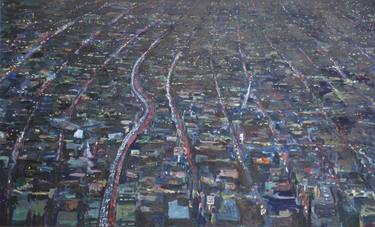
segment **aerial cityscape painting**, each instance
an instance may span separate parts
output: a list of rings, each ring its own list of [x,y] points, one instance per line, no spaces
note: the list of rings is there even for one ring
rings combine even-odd
[[[0,0],[0,176],[0,226],[129,227],[375,227],[375,0]]]

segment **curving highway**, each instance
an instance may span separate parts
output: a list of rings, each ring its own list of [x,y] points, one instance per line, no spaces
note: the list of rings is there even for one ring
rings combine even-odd
[[[80,46],[71,52],[70,58],[69,58],[61,64],[61,66],[45,80],[43,82],[40,88],[38,89],[35,104],[27,118],[26,122],[12,149],[11,156],[11,162],[9,167],[7,185],[7,189],[5,193],[7,199],[10,197],[12,190],[12,175],[13,175],[15,166],[16,166],[20,151],[22,149],[25,139],[26,132],[30,129],[31,122],[35,117],[37,112],[42,104],[42,98],[44,94],[50,86],[58,77],[61,73],[75,57],[77,57],[81,49],[87,46],[91,41],[95,40],[98,35],[103,31],[99,30],[94,32],[87,38],[82,41]],[[105,67],[113,58],[117,57],[118,54],[131,43],[133,42],[142,35],[154,25],[149,25],[139,31],[133,36],[127,40],[124,45],[123,45],[102,64],[101,68]],[[85,82],[82,90],[77,96],[72,103],[70,107],[67,111],[66,116],[70,119],[76,106],[78,105],[80,100],[87,90],[89,85],[93,82],[93,78]],[[110,22],[109,25],[113,25],[118,22],[121,17],[125,16],[125,13],[121,13]],[[66,29],[67,23],[64,27],[65,29],[60,28],[53,34],[57,35]],[[39,49],[42,47],[41,45],[47,42],[52,36],[48,40],[43,42],[40,46]],[[136,6],[131,8],[128,11],[137,7],[141,5]],[[97,10],[101,9],[106,5],[104,5]],[[25,57],[24,61],[28,60]],[[75,19],[74,21],[79,20]]]
[[[146,57],[161,41],[164,36],[169,32],[169,30],[165,30],[148,48],[137,60],[133,66],[131,74],[131,87],[132,91],[141,102],[144,111],[141,118],[136,123],[133,128],[122,141],[115,158],[110,167],[108,180],[101,204],[99,215],[99,226],[104,227],[111,226],[115,226],[115,222],[116,216],[115,212],[116,208],[117,190],[119,184],[119,180],[128,151],[129,148],[134,142],[140,134],[142,134],[147,127],[155,111],[155,105],[153,102],[151,97],[145,93],[139,81],[139,69]]]
[[[192,156],[190,148],[189,140],[185,129],[184,124],[174,103],[171,93],[171,86],[170,84],[172,75],[177,63],[177,62],[182,55],[182,52],[178,52],[175,57],[169,69],[168,74],[166,86],[166,96],[168,100],[169,106],[171,111],[172,119],[174,122],[176,127],[177,133],[178,136],[186,154],[189,162],[189,164],[194,170],[194,164],[192,160]]]

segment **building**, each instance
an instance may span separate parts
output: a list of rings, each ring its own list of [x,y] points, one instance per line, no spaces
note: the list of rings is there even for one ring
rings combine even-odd
[[[364,206],[363,206],[360,212],[359,222],[360,226],[361,227],[371,227],[375,226],[375,206],[366,205]]]

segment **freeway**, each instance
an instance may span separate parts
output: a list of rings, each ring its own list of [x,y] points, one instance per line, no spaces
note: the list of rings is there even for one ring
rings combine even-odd
[[[168,74],[166,86],[166,94],[171,112],[172,118],[176,126],[178,136],[186,154],[190,165],[194,170],[194,164],[193,164],[189,141],[185,128],[184,123],[181,118],[178,112],[171,94],[171,86],[170,84],[172,75],[177,63],[177,62],[182,55],[182,52],[178,52],[175,57],[169,69]]]
[[[145,33],[152,27],[156,24],[155,23],[151,23],[153,24],[148,25],[142,29],[141,29],[134,35],[130,38],[129,37],[125,43],[121,46],[113,53],[107,58],[98,70],[94,70],[94,74],[91,78],[86,81],[83,87],[80,92],[75,98],[71,105],[67,111],[67,114],[70,118],[79,102],[87,91],[88,87],[94,80],[96,76],[97,71],[106,67],[109,63],[111,61],[117,57],[121,51],[122,51],[127,48],[130,44],[134,42],[141,36]]]
[[[66,31],[71,27],[76,24],[79,23],[82,18],[107,7],[110,6],[108,2],[105,2],[99,7],[93,10],[81,15],[78,17],[65,23],[54,31],[54,32],[49,34],[42,39],[38,44],[34,46],[23,55],[17,58],[18,60],[14,65],[10,67],[10,70],[6,73],[7,75],[11,73],[16,71],[18,67],[19,67],[23,64],[30,58],[31,58],[33,54],[42,49],[44,45],[45,45],[52,39],[65,31]],[[2,79],[3,79],[7,77],[3,76]]]
[[[357,83],[349,78],[343,70],[344,67],[339,64],[338,60],[333,57],[330,52],[327,52],[329,56],[329,60],[333,63],[330,66],[333,70],[347,82],[346,85],[351,87],[351,92],[355,93],[363,98],[369,102],[369,106],[373,109],[374,108],[375,100],[370,96],[364,93],[361,89],[357,87]],[[323,41],[319,38],[313,36],[309,33],[304,31],[304,26],[299,25],[294,23],[296,22],[291,18],[289,10],[280,2],[281,7],[286,15],[289,21],[293,24],[295,24],[296,28],[301,31],[301,33],[305,35],[310,38],[316,42],[320,42]],[[358,54],[361,54],[369,59],[372,63],[374,59],[370,56],[351,39],[348,36],[345,40],[351,48],[359,50]],[[325,80],[330,86],[333,90],[339,100],[340,99],[346,106],[348,101],[343,92],[336,88],[331,81],[326,78]],[[306,55],[302,48],[299,48],[303,54],[314,67],[317,65]],[[324,25],[328,30],[332,28],[325,23]],[[336,42],[333,44],[339,48]],[[348,35],[344,32],[343,37]],[[328,37],[329,41],[332,38]]]
[[[357,150],[357,145],[371,143],[372,120],[365,101],[360,94],[370,95],[372,90],[365,90],[374,83],[371,77],[374,71],[367,62],[373,58],[373,42],[364,38],[359,51],[368,58],[357,62],[363,69],[356,70],[350,63],[364,56],[350,56],[346,59],[348,48],[342,28],[347,27],[347,23],[337,26],[339,30],[335,32],[338,12],[320,5],[325,3],[298,0],[286,3],[283,8],[290,9],[290,20],[282,13],[277,1],[256,2],[252,1],[180,1],[183,8],[174,5],[178,1],[143,1],[147,7],[129,13],[125,10],[141,2],[127,1],[114,1],[114,5],[65,28],[60,26],[73,20],[77,15],[48,18],[56,26],[44,25],[50,32],[31,31],[7,35],[9,41],[14,36],[25,41],[14,44],[18,51],[10,53],[4,69],[22,59],[13,57],[40,44],[41,39],[48,41],[16,70],[16,75],[7,77],[2,88],[1,109],[2,128],[0,133],[1,156],[13,157],[10,164],[17,174],[24,164],[37,157],[46,158],[48,169],[43,162],[42,170],[59,169],[47,179],[52,186],[71,178],[77,170],[71,168],[67,158],[74,146],[72,161],[81,157],[81,147],[76,149],[78,143],[88,147],[87,141],[100,143],[100,151],[92,160],[86,160],[90,165],[81,181],[96,185],[108,180],[109,170],[113,171],[106,192],[107,205],[101,215],[102,226],[113,225],[116,203],[116,174],[124,173],[129,164],[136,165],[135,174],[140,177],[158,177],[159,171],[134,164],[124,150],[117,151],[120,144],[109,138],[111,133],[119,135],[125,131],[122,127],[136,127],[125,141],[127,149],[140,146],[140,150],[151,148],[163,152],[151,160],[157,164],[169,158],[171,153],[169,147],[177,145],[186,153],[190,164],[194,164],[205,173],[207,167],[214,177],[216,169],[229,166],[241,170],[241,180],[235,190],[249,190],[243,175],[241,153],[250,151],[253,157],[272,154],[275,149],[273,142],[278,145],[291,161],[289,170],[304,173],[295,163],[306,159],[314,169],[325,170],[324,161],[320,161],[320,156],[338,153],[348,161],[351,156],[347,156],[345,144]],[[174,32],[169,36],[140,64],[137,60],[159,34],[165,24],[169,24],[186,11],[187,5],[194,4],[198,5],[189,15],[174,27]],[[215,69],[214,82],[209,69],[209,34],[212,19],[216,22],[220,34],[215,34]],[[155,21],[162,25],[133,44],[127,34]],[[138,137],[143,113],[150,115],[153,102],[160,108],[146,130],[150,130],[146,137]],[[347,114],[355,130],[341,132],[341,137],[334,135],[340,132],[336,118]],[[85,207],[99,195],[84,187],[76,198]],[[54,218],[61,202],[58,195],[52,198],[54,209],[44,215],[50,220],[45,221],[46,225],[56,225]],[[190,152],[194,153],[194,144],[200,145],[202,155],[208,155],[208,161],[201,164],[193,163]],[[240,197],[241,225],[252,226],[242,220],[253,218],[251,204],[243,205]],[[87,144],[75,139],[72,132],[81,125],[90,125],[90,130],[83,136]],[[253,165],[249,167],[254,186],[261,183],[261,171],[268,173],[268,168],[260,168],[253,172]],[[230,139],[234,156],[238,155],[236,164],[225,160],[228,156],[232,159],[232,151],[221,149],[216,153],[209,151],[211,146],[226,148]],[[140,82],[130,80],[132,67],[136,61],[141,65]],[[184,50],[184,43],[190,29],[197,30],[196,40]],[[341,50],[335,50],[335,44],[330,48],[317,42],[324,39],[326,35],[332,35],[337,41],[330,39],[329,44],[337,43]],[[80,222],[99,222],[97,215],[91,221],[85,211],[79,212]],[[161,143],[161,137],[177,134],[178,142]],[[337,101],[333,95],[341,93],[352,96],[345,99],[347,106]],[[236,9],[244,10],[239,16],[241,22],[238,26],[238,47],[236,36]],[[303,10],[302,2],[316,5],[315,13]],[[13,174],[14,190],[25,176]],[[28,130],[23,130],[31,110],[35,113]],[[70,181],[64,185],[64,190],[76,191],[75,184]],[[38,183],[45,179],[45,173],[37,173],[32,176]],[[322,82],[325,92],[334,90],[325,97],[320,97],[319,86]],[[335,19],[326,23],[334,25],[329,29],[323,23],[324,30],[319,30],[324,19]],[[345,31],[361,40],[362,35],[349,28]],[[185,120],[182,113],[185,108],[191,108],[191,115]],[[46,36],[52,34],[60,27],[65,30],[47,40]],[[143,192],[152,185],[137,185],[137,191]],[[355,85],[341,83],[358,77]],[[351,85],[366,88],[352,93]],[[8,218],[14,207],[8,205],[9,212],[1,217]],[[142,88],[152,94],[153,99],[148,99]],[[92,172],[102,171],[99,177],[91,177]],[[20,184],[20,191],[28,193],[29,189]],[[79,10],[81,16],[94,7]],[[41,10],[27,9],[25,15],[33,12],[37,13]],[[119,157],[113,165],[109,166],[118,152]],[[39,190],[38,184],[33,184],[30,190]],[[12,198],[23,199],[19,194],[13,193]],[[165,194],[165,206],[170,199],[169,194]],[[36,37],[35,41],[26,42],[29,37]],[[238,142],[241,131],[246,135]],[[300,156],[287,155],[288,150]],[[100,200],[105,190],[100,190]],[[245,12],[246,5],[252,8]],[[276,161],[271,166],[279,167]],[[0,221],[10,226],[9,221]],[[118,26],[107,26],[117,22]],[[310,32],[315,38],[308,38]],[[121,56],[129,49],[128,55]],[[20,158],[16,163],[18,151]],[[136,83],[143,85],[137,88]]]
[[[178,111],[171,93],[171,78],[173,74],[175,68],[179,59],[182,55],[181,51],[176,54],[174,59],[170,67],[169,67],[166,85],[166,96],[168,100],[169,107],[171,111],[171,116],[176,128],[176,129],[180,144],[183,146],[184,152],[187,157],[192,175],[192,189],[195,189],[198,185],[198,169],[193,160],[191,149],[191,145],[188,137],[183,119],[182,120]]]
[[[238,50],[240,57],[240,58],[242,65],[242,69],[245,74],[248,78],[248,84],[247,91],[244,97],[241,107],[243,109],[247,107],[247,103],[249,98],[251,94],[251,88],[254,76],[253,77],[252,73],[247,70],[245,62],[246,58],[246,57],[241,47],[241,39],[240,26],[239,24],[237,28],[237,32],[238,46]],[[239,17],[238,15],[238,19],[239,21]]]
[[[71,56],[59,67],[57,71],[48,76],[43,82],[39,89],[38,88],[35,104],[27,118],[26,122],[14,145],[12,149],[11,156],[11,160],[10,167],[8,172],[7,189],[5,193],[7,199],[10,197],[12,190],[12,177],[14,170],[16,166],[20,151],[22,149],[24,142],[26,138],[25,136],[30,127],[32,121],[36,116],[36,114],[42,104],[44,94],[51,85],[61,74],[61,73],[68,65],[72,60],[78,56],[80,50],[86,46],[98,36],[102,31],[98,30],[82,41],[80,46],[71,52]],[[126,41],[124,45],[123,45],[102,64],[101,68],[103,68],[126,47],[133,42],[151,28],[152,25],[150,25],[140,30],[133,36]],[[74,110],[77,105],[78,105],[80,100],[87,90],[89,86],[93,81],[94,77],[86,81],[82,89],[72,103],[66,114],[67,118],[71,118]],[[125,15],[125,13],[121,13],[121,14],[113,19],[108,25],[113,25],[118,22],[119,19]],[[62,32],[63,30],[61,27],[58,31]],[[134,9],[134,7],[129,9]],[[95,77],[96,72],[94,72]]]
[[[246,183],[249,187],[253,184],[253,180],[251,176],[249,168],[246,165],[244,161],[244,154],[243,147],[240,142],[238,135],[232,121],[231,120],[228,114],[227,107],[226,103],[221,93],[220,85],[219,84],[217,79],[218,75],[215,70],[214,65],[214,63],[211,56],[210,62],[210,66],[213,78],[215,83],[215,87],[219,102],[221,106],[222,113],[223,113],[229,125],[232,136],[233,134],[234,142],[234,147],[236,152],[236,156],[237,160],[240,164],[244,172]]]
[[[146,57],[161,41],[163,37],[167,35],[170,29],[167,29],[159,36],[137,60],[133,66],[131,74],[131,88],[136,97],[141,101],[144,111],[141,117],[130,132],[124,138],[118,150],[115,158],[110,167],[108,180],[100,208],[99,217],[99,226],[103,227],[114,226],[116,217],[115,211],[116,211],[117,190],[122,169],[127,156],[128,151],[130,147],[135,141],[140,134],[142,134],[147,127],[155,112],[155,105],[153,102],[151,97],[145,93],[139,81],[139,69]]]

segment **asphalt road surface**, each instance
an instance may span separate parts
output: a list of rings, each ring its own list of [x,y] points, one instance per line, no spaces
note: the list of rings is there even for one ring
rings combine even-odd
[[[10,203],[12,196],[21,197],[13,191],[18,185],[18,169],[28,155],[38,160],[38,152],[55,149],[62,150],[60,141],[73,136],[66,123],[63,127],[51,127],[51,119],[61,119],[83,126],[82,116],[100,116],[106,112],[124,113],[116,118],[104,120],[106,127],[102,132],[85,134],[87,140],[95,142],[100,140],[98,134],[119,130],[121,120],[132,120],[133,128],[121,139],[122,143],[110,148],[106,157],[111,165],[105,174],[107,178],[100,209],[99,226],[115,226],[116,192],[122,171],[128,167],[127,158],[129,149],[150,125],[155,113],[162,107],[169,107],[172,111],[169,121],[174,121],[183,146],[189,154],[188,158],[192,166],[194,152],[185,129],[182,114],[190,105],[181,93],[200,94],[194,102],[210,119],[224,119],[236,152],[236,161],[242,171],[241,186],[249,191],[262,182],[262,177],[245,161],[247,149],[240,140],[240,133],[255,137],[260,136],[280,150],[282,141],[291,140],[297,144],[310,143],[317,148],[317,157],[322,160],[322,170],[332,174],[335,165],[321,145],[314,143],[316,137],[328,139],[341,158],[352,160],[356,144],[374,147],[373,119],[375,108],[375,37],[375,3],[365,0],[344,0],[330,1],[308,0],[238,0],[234,1],[162,0],[136,1],[102,0],[88,1],[58,0],[25,2],[3,0],[1,4],[1,61],[0,82],[1,88],[0,131],[7,133],[6,142],[1,142],[0,155],[10,156],[9,168],[4,171],[0,211]],[[306,111],[315,111],[321,123],[316,131],[301,129],[307,136],[303,137],[281,129],[277,122],[300,124]],[[348,129],[336,122],[338,118],[359,115],[363,116]],[[258,125],[259,129],[246,125],[246,116],[258,116],[262,123]],[[202,123],[200,131],[212,131],[215,125]],[[8,224],[10,211],[1,216],[0,224]],[[257,225],[243,213],[241,223]],[[47,132],[51,136],[37,138],[41,132]],[[57,176],[52,183],[57,184],[64,176]],[[246,114],[237,115],[235,109],[242,109]],[[45,224],[51,223],[53,219],[45,218]],[[219,111],[210,111],[218,106]]]

